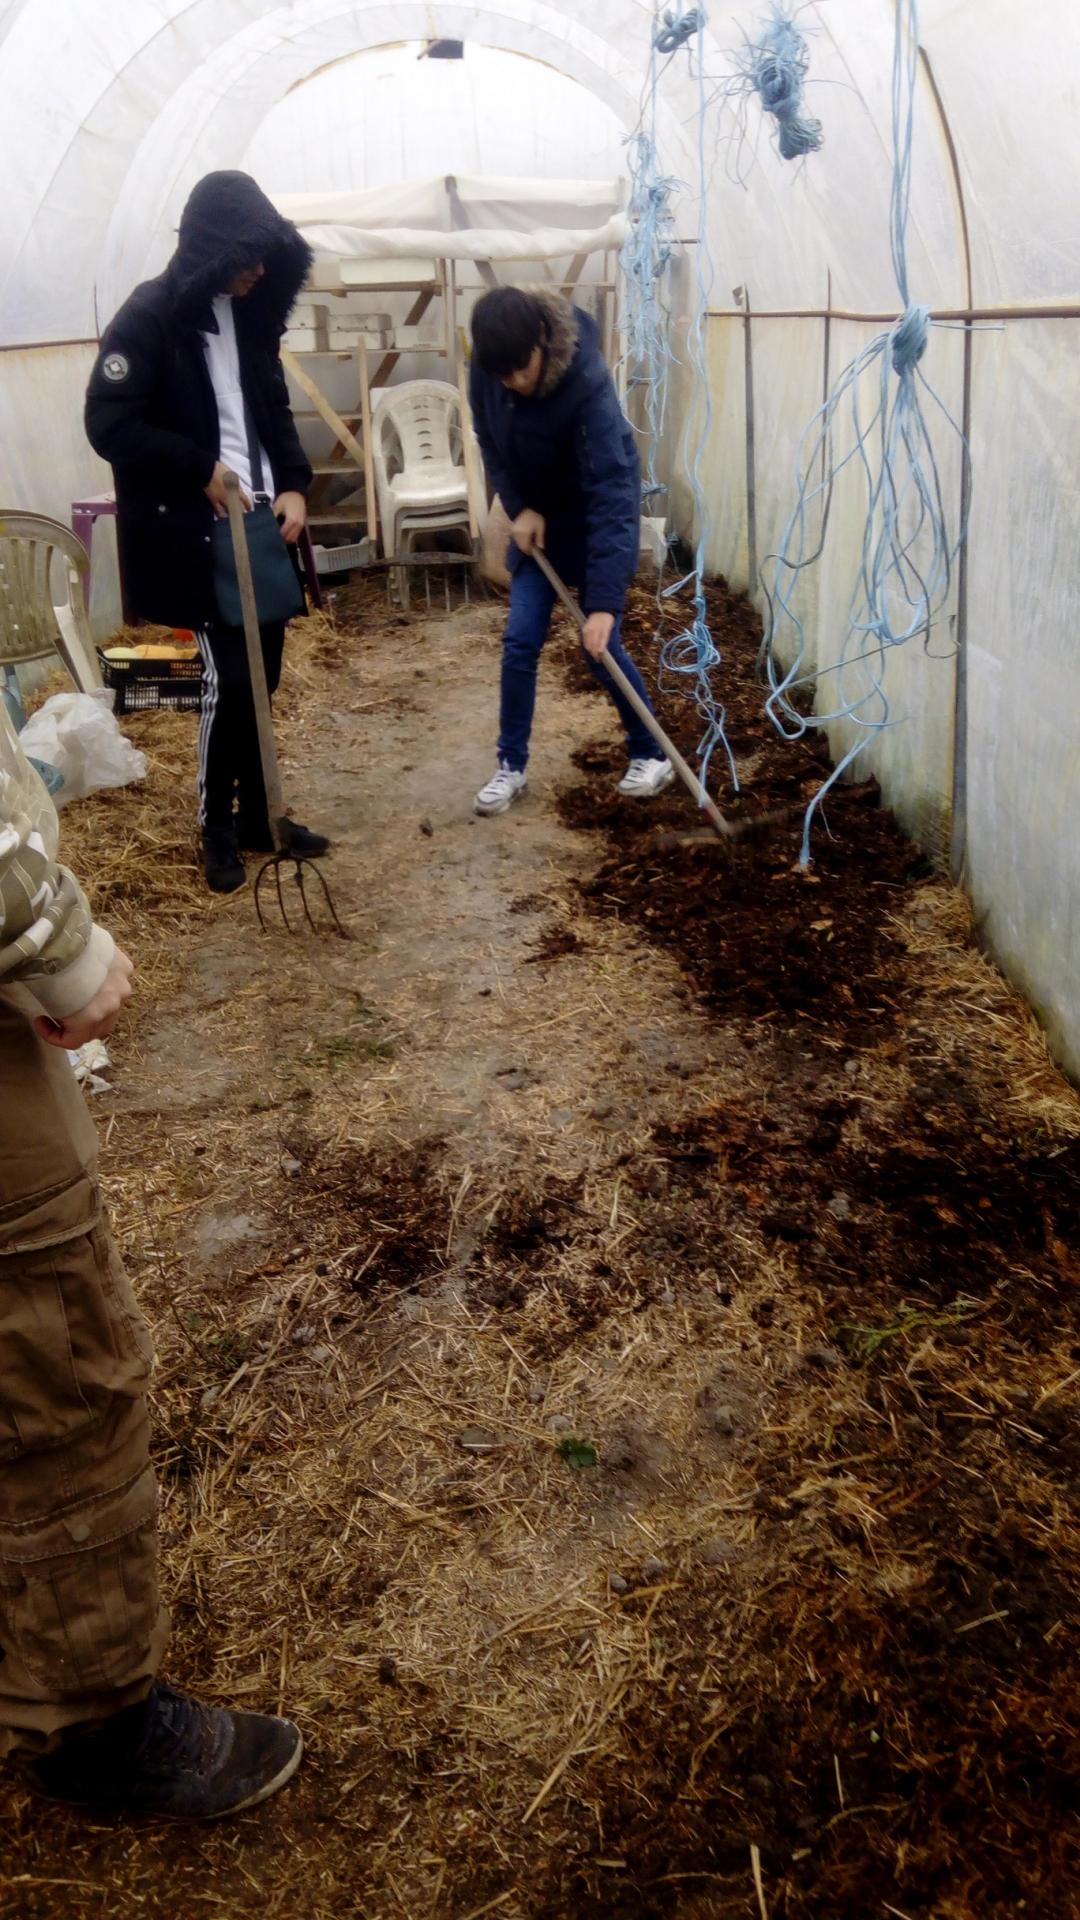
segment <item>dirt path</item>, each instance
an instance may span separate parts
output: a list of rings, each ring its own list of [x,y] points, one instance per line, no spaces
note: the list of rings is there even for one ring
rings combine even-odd
[[[159,1341],[158,1422],[166,1580],[176,1619],[171,1676],[212,1697],[294,1712],[310,1748],[299,1783],[271,1809],[201,1835],[70,1822],[9,1792],[3,1915],[267,1916],[559,1920],[590,1916],[957,1920],[1078,1911],[1069,1781],[1075,1778],[1076,1525],[1070,1486],[1078,1109],[1020,1008],[968,945],[955,895],[919,876],[890,826],[856,794],[810,884],[780,848],[727,868],[693,851],[657,859],[640,812],[611,798],[614,728],[602,698],[546,668],[529,797],[500,821],[475,821],[470,796],[489,769],[499,613],[491,606],[427,625],[368,610],[361,638],[311,629],[299,642],[281,720],[297,813],[335,833],[331,876],[352,941],[259,938],[248,895],[213,904],[192,881],[178,785],[193,729],[179,718],[139,724],[157,760],[147,797],[109,796],[71,825],[84,869],[109,845],[104,905],[139,952],[150,993],[117,1052],[117,1090],[98,1103],[120,1236]]]

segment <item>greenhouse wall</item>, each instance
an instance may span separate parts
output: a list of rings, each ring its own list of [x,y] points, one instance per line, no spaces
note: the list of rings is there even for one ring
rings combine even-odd
[[[1016,318],[974,334],[971,442],[974,475],[967,542],[966,662],[961,663],[957,571],[933,633],[889,652],[884,669],[889,721],[854,762],[853,773],[873,773],[906,829],[969,889],[981,937],[1033,1004],[1058,1059],[1080,1074],[1080,840],[1071,828],[1080,800],[1080,663],[1076,654],[1077,600],[1074,557],[1080,550],[1080,500],[1075,482],[1080,450],[1080,384],[1070,370],[1075,319]],[[795,500],[796,432],[822,403],[825,323],[817,318],[751,319],[757,565],[751,566],[746,445],[746,324],[739,316],[711,317],[706,338],[713,418],[700,470],[707,504],[705,565],[751,593],[764,617],[769,603],[762,582]],[[821,560],[792,593],[792,604],[805,624],[806,669],[819,671],[814,700],[820,716],[833,711],[834,665],[844,636],[865,518],[865,486],[853,466],[838,477],[830,502],[830,533]],[[685,420],[695,401],[683,327],[679,328],[665,460],[673,522],[687,539],[697,539],[701,524],[685,474]],[[956,420],[962,411],[962,333],[941,328],[933,333],[934,388]],[[829,362],[834,374],[870,339],[874,325],[832,320]],[[941,438],[943,488],[956,525],[960,524],[960,442],[951,434]],[[839,760],[859,736],[850,721],[828,725],[832,755]],[[820,502],[807,516],[811,530],[820,530]]]

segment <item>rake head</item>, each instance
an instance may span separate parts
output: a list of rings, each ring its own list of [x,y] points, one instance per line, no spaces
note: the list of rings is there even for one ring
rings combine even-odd
[[[310,875],[316,881],[316,909],[327,912],[339,937],[346,939],[350,937],[340,920],[326,879],[314,861],[284,849],[268,858],[260,869],[255,881],[254,898],[260,929],[267,931],[267,922],[263,912],[262,890],[265,884],[272,889],[286,931],[292,936],[298,935],[299,927],[291,916],[283,882],[283,868],[293,868],[287,877],[298,891],[303,920],[312,932],[319,933],[328,930],[313,914],[307,891]]]
[[[653,834],[653,847],[658,852],[674,852],[692,848],[705,848],[730,852],[740,843],[745,846],[766,841],[790,827],[801,817],[801,809],[784,807],[754,815],[744,815],[734,819],[724,817],[722,832],[713,826],[706,829],[680,832],[660,829]]]

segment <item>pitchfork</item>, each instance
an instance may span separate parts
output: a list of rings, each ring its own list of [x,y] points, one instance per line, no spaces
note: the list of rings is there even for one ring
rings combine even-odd
[[[255,592],[237,474],[228,471],[224,477],[227,508],[235,559],[265,795],[275,849],[257,875],[253,894],[260,927],[266,929],[260,892],[270,873],[284,926],[291,936],[296,930],[291,921],[282,886],[282,866],[291,860],[305,920],[313,932],[321,931],[311,912],[306,890],[306,869],[314,874],[337,933],[343,938],[349,937],[340,920],[326,879],[312,860],[298,854],[289,845],[290,821],[285,817]]]

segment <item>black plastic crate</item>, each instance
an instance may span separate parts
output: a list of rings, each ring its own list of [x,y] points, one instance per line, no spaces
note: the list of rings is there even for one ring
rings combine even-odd
[[[189,659],[165,660],[132,659],[120,661],[110,660],[100,647],[97,651],[105,685],[115,691],[115,712],[119,715],[168,707],[180,710],[197,711],[201,708],[203,672],[201,658],[197,655]]]

